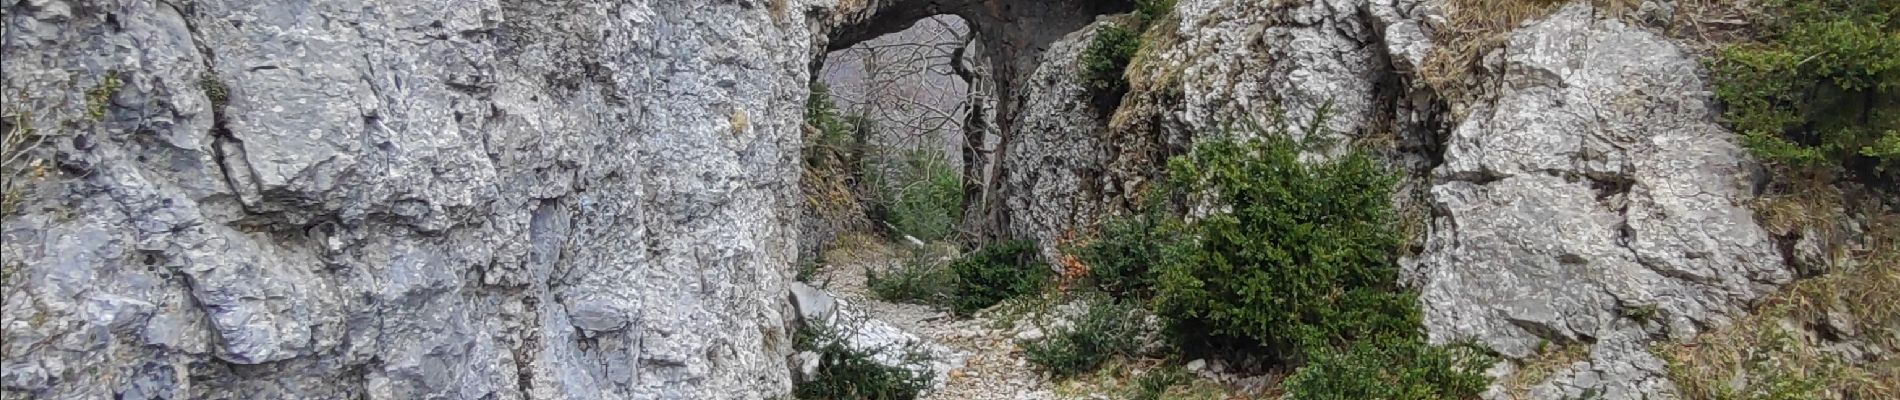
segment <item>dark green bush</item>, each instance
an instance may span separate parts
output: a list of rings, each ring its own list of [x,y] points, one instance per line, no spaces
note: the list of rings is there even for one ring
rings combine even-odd
[[[1081,55],[1081,78],[1086,88],[1090,89],[1099,108],[1111,109],[1129,89],[1124,73],[1142,45],[1141,35],[1156,21],[1173,10],[1175,0],[1138,0],[1133,15],[1133,26],[1126,26],[1120,23],[1107,25],[1100,29]]]
[[[876,354],[886,351],[902,351],[900,359],[912,366],[922,365],[929,362],[928,356],[913,343],[898,348],[862,349],[850,347],[836,327],[807,323],[796,332],[794,346],[796,350],[814,352],[819,355],[819,366],[814,376],[805,377],[793,387],[794,398],[811,400],[852,399],[879,400],[908,400],[917,398],[920,391],[929,388],[935,379],[920,368],[880,365],[873,358]]]
[[[1400,400],[1474,399],[1490,384],[1482,372],[1492,363],[1488,357],[1464,349],[1430,346],[1414,335],[1410,337],[1388,337],[1357,342],[1345,350],[1320,352],[1310,363],[1287,378],[1283,387],[1290,400],[1346,400],[1369,399]]]
[[[1124,298],[1145,298],[1152,294],[1155,277],[1152,265],[1161,258],[1163,250],[1174,236],[1166,227],[1179,222],[1161,213],[1152,212],[1122,217],[1113,217],[1103,220],[1098,237],[1085,245],[1069,250],[1088,268],[1090,281],[1103,290]]]
[[[954,272],[958,280],[956,293],[950,304],[952,311],[960,315],[967,315],[1012,297],[1034,293],[1047,281],[1052,272],[1041,260],[1037,246],[1031,241],[1011,241],[983,247],[950,263],[950,270]]]
[[[1125,93],[1128,88],[1128,83],[1123,75],[1129,63],[1141,45],[1138,31],[1116,24],[1110,24],[1100,29],[1083,53],[1082,64],[1083,81],[1088,88],[1097,93]]]
[[[882,273],[867,269],[867,285],[876,296],[887,301],[916,303],[946,308],[958,315],[968,315],[1009,298],[1037,292],[1053,273],[1041,262],[1035,244],[1027,241],[1011,241],[981,248],[945,263],[938,262],[925,250],[916,250],[906,266]]]
[[[1727,107],[1725,115],[1729,123],[1743,135],[1745,145],[1765,161],[1798,168],[1840,168],[1876,179],[1900,177],[1900,0],[1772,0],[1764,3],[1764,35],[1759,41],[1728,46],[1711,64],[1717,98]]]
[[[1190,154],[1169,160],[1170,184],[1193,200],[1217,203],[1212,212],[1185,224],[1180,242],[1167,248],[1158,269],[1156,312],[1186,327],[1208,330],[1211,334],[1256,340],[1284,360],[1297,361],[1316,351],[1337,347],[1357,340],[1419,331],[1421,323],[1414,296],[1396,285],[1398,270],[1390,255],[1401,242],[1390,200],[1396,178],[1359,150],[1327,161],[1308,163],[1299,161],[1300,144],[1278,132],[1253,141],[1214,139],[1198,145]]]
[[[1115,355],[1131,355],[1141,347],[1139,318],[1134,314],[1135,303],[1126,301],[1117,301],[1104,295],[1087,296],[1087,308],[1084,314],[1070,326],[1054,329],[1042,339],[1021,343],[1027,360],[1047,370],[1057,377],[1066,377],[1092,371]]]
[[[937,306],[946,306],[951,303],[959,286],[958,279],[955,273],[934,260],[927,250],[918,249],[912,251],[906,263],[901,267],[888,271],[880,272],[874,269],[866,269],[866,284],[873,294],[882,300],[894,302],[905,302]]]
[[[811,86],[805,118],[806,122],[813,129],[806,137],[805,165],[809,168],[820,168],[845,167],[841,162],[850,146],[853,128],[851,119],[844,116],[838,111],[826,85],[814,82]]]

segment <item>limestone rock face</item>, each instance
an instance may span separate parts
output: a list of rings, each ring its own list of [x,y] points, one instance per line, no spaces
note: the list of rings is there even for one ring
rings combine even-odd
[[[589,399],[768,398],[789,390],[786,287],[796,235],[792,229],[800,122],[817,28],[801,10],[775,10],[756,2],[211,0],[185,2],[33,0],[5,5],[4,128],[36,137],[27,153],[23,203],[4,217],[4,356],[0,356],[0,388],[32,398]]]
[[[1058,242],[1066,240],[1074,228],[1089,226],[1102,204],[1100,195],[1101,171],[1105,163],[1103,134],[1106,129],[1106,117],[1088,100],[1092,96],[1080,77],[1082,54],[1102,27],[1116,22],[1104,20],[1091,25],[1054,43],[1044,54],[1046,60],[1026,81],[1017,137],[1009,152],[1003,156],[1008,197],[1005,203],[1012,218],[1011,228],[1015,237],[1034,240],[1042,246],[1045,257],[1052,260],[1058,257]]]
[[[1508,44],[1490,56],[1502,84],[1496,99],[1475,106],[1471,114],[1451,132],[1430,195],[1436,218],[1422,254],[1407,263],[1418,279],[1429,332],[1436,341],[1473,339],[1513,359],[1531,356],[1545,342],[1594,344],[1590,362],[1559,374],[1576,380],[1554,383],[1554,394],[1574,396],[1593,388],[1610,398],[1632,398],[1667,385],[1661,363],[1642,344],[1653,338],[1686,339],[1707,327],[1720,325],[1750,302],[1792,279],[1771,239],[1740,204],[1753,194],[1755,167],[1729,133],[1713,123],[1714,112],[1694,57],[1663,37],[1614,20],[1598,18],[1580,3],[1512,33]]]
[[[1582,1],[1509,32],[1507,44],[1486,56],[1481,81],[1498,83],[1453,116],[1419,76],[1445,18],[1443,1],[1411,0],[1248,2],[1185,0],[1149,34],[1129,73],[1131,90],[1105,128],[1090,123],[1100,118],[1053,105],[1087,103],[1074,75],[1039,73],[1028,92],[1018,146],[1007,157],[1034,172],[1012,171],[1018,192],[1039,184],[1010,204],[1017,235],[1048,242],[1068,230],[1084,231],[1093,217],[1133,204],[1131,197],[1158,175],[1167,156],[1181,153],[1200,137],[1241,119],[1265,123],[1279,110],[1296,126],[1325,110],[1329,132],[1390,152],[1394,169],[1407,174],[1432,217],[1420,253],[1403,261],[1410,283],[1420,291],[1430,336],[1437,342],[1475,340],[1515,361],[1533,359],[1546,344],[1589,346],[1589,359],[1557,370],[1527,394],[1533,398],[1571,398],[1594,392],[1615,399],[1671,390],[1662,361],[1647,351],[1656,340],[1685,340],[1746,310],[1746,306],[1793,278],[1772,240],[1742,204],[1753,196],[1759,169],[1720,125],[1695,55],[1670,39],[1594,11]],[[1044,55],[1044,68],[1055,72],[1072,67],[1060,44]],[[1097,172],[1100,194],[1077,191]],[[1085,133],[1106,129],[1099,139]]]

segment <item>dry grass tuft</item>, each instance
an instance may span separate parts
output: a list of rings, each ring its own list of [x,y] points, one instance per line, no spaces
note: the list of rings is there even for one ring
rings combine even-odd
[[[1542,383],[1558,371],[1575,363],[1590,360],[1590,346],[1580,343],[1573,343],[1555,348],[1541,350],[1539,354],[1521,362],[1518,370],[1499,384],[1511,398],[1528,398],[1530,389],[1536,385]]]
[[[1452,101],[1464,100],[1468,77],[1479,68],[1479,62],[1485,53],[1499,47],[1505,42],[1509,32],[1525,21],[1548,15],[1565,2],[1560,0],[1449,0],[1445,2],[1445,18],[1442,25],[1431,26],[1437,33],[1435,40],[1437,45],[1427,57],[1420,73],[1426,84]]]
[[[1726,399],[1782,398],[1869,399],[1900,398],[1900,362],[1891,356],[1900,350],[1900,215],[1875,210],[1859,244],[1835,237],[1831,251],[1844,257],[1827,275],[1799,281],[1764,301],[1758,311],[1726,328],[1704,334],[1691,344],[1661,344],[1657,352],[1669,360],[1671,375],[1687,398]],[[1774,233],[1819,229],[1832,230],[1848,217],[1838,208],[1840,193],[1832,190],[1814,190],[1766,200],[1757,207],[1764,226]]]

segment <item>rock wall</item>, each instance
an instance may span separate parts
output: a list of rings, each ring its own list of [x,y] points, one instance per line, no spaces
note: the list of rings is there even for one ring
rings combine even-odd
[[[1087,104],[1074,73],[1039,73],[1029,83],[1018,143],[1005,158],[1023,166],[1009,170],[1012,184],[1049,189],[1018,190],[1010,203],[1017,235],[1049,245],[1069,231],[1086,233],[1095,217],[1137,204],[1133,198],[1159,174],[1166,157],[1185,151],[1197,139],[1243,119],[1267,125],[1278,114],[1296,125],[1324,113],[1328,132],[1389,155],[1393,168],[1409,176],[1401,203],[1416,204],[1430,216],[1418,254],[1403,261],[1410,283],[1420,291],[1428,332],[1436,342],[1473,340],[1504,355],[1501,377],[1548,349],[1579,345],[1589,350],[1587,359],[1561,366],[1524,395],[1533,398],[1573,398],[1591,393],[1619,399],[1673,391],[1662,362],[1647,350],[1655,340],[1687,340],[1700,331],[1723,324],[1792,277],[1772,241],[1742,204],[1753,196],[1759,169],[1720,125],[1697,58],[1677,42],[1579,2],[1509,32],[1507,42],[1487,54],[1473,83],[1487,85],[1453,116],[1446,100],[1424,84],[1422,66],[1438,45],[1448,4],[1431,0],[1320,0],[1259,3],[1222,0],[1181,0],[1171,16],[1149,31],[1128,75],[1132,89],[1112,116],[1071,113],[1063,104]],[[1074,53],[1062,51],[1073,36],[1044,53],[1043,70],[1072,68]],[[1099,194],[1075,188],[1100,187]]]
[[[1102,168],[1105,164],[1103,134],[1106,129],[1106,118],[1088,99],[1093,95],[1080,79],[1082,54],[1102,27],[1119,22],[1104,20],[1095,23],[1054,43],[1045,54],[1045,60],[1023,84],[1025,89],[1017,127],[1019,133],[1010,152],[1001,155],[1003,166],[1007,172],[1004,193],[1010,193],[1005,202],[1012,221],[1010,234],[1016,238],[1034,240],[1041,245],[1044,257],[1049,260],[1059,260],[1058,242],[1077,238],[1073,229],[1090,227],[1100,212]]]
[[[767,2],[207,0],[185,2],[35,0],[5,4],[4,127],[45,139],[28,151],[20,209],[4,217],[4,348],[0,377],[7,398],[261,398],[478,399],[767,398],[789,390],[786,287],[793,250],[799,127],[819,27],[807,5]]]
[[[1430,192],[1436,218],[1424,251],[1408,265],[1418,273],[1427,324],[1434,340],[1473,339],[1511,358],[1530,357],[1546,345],[1582,344],[1593,348],[1590,362],[1565,369],[1541,398],[1579,396],[1591,388],[1610,398],[1636,398],[1668,387],[1662,362],[1646,351],[1650,338],[1688,339],[1707,327],[1723,325],[1748,304],[1793,279],[1771,240],[1742,204],[1754,194],[1756,167],[1734,141],[1736,136],[1714,124],[1715,112],[1695,58],[1663,37],[1616,20],[1599,18],[1588,5],[1574,4],[1512,33],[1506,46],[1488,57],[1501,85],[1494,100],[1480,104],[1450,134]]]

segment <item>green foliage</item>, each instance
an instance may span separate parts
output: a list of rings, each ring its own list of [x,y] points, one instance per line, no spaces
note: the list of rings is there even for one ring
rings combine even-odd
[[[87,116],[94,121],[104,120],[113,95],[124,86],[117,71],[109,71],[103,79],[101,83],[86,92],[87,110]]]
[[[1142,33],[1155,22],[1172,11],[1176,0],[1136,0],[1136,9],[1132,14],[1134,21],[1133,27],[1118,23],[1103,26],[1082,53],[1081,66],[1081,78],[1085,86],[1093,92],[1099,104],[1111,104],[1119,101],[1119,97],[1130,89],[1124,75],[1127,68],[1142,45]]]
[[[213,74],[209,72],[206,72],[200,76],[199,86],[204,92],[211,103],[214,111],[222,110],[228,104],[229,98],[229,92],[227,86]]]
[[[1136,392],[1131,396],[1131,400],[1160,400],[1169,388],[1187,381],[1190,375],[1183,369],[1176,366],[1170,366],[1151,371],[1138,377],[1136,381]]]
[[[821,324],[807,323],[795,335],[794,349],[813,352],[819,355],[819,366],[815,376],[806,377],[793,388],[795,398],[812,400],[849,399],[882,400],[908,400],[917,398],[919,392],[929,387],[935,379],[920,368],[906,368],[929,363],[929,357],[914,342],[898,348],[860,349],[849,346],[838,328]],[[877,363],[872,357],[887,351],[902,351],[901,359],[906,366],[888,366]]]
[[[1842,166],[1859,173],[1879,172],[1888,177],[1900,175],[1900,0],[1776,0],[1765,2],[1766,34],[1759,42],[1737,44],[1723,49],[1711,66],[1717,98],[1726,105],[1728,122],[1743,135],[1745,145],[1763,160],[1798,168],[1833,168]]]
[[[1047,281],[1052,272],[1040,259],[1036,245],[1029,241],[1011,241],[988,246],[965,255],[952,262],[948,268],[957,276],[957,288],[955,297],[949,305],[952,311],[960,315],[967,315],[1009,298],[1034,293]]]
[[[1088,266],[1090,280],[1100,289],[1122,297],[1145,298],[1151,294],[1155,278],[1151,265],[1162,257],[1162,252],[1175,236],[1171,233],[1178,228],[1179,220],[1158,212],[1149,212],[1130,216],[1109,218],[1103,221],[1099,236],[1085,245],[1069,250],[1084,264]]]
[[[897,234],[907,235],[926,241],[937,241],[949,238],[957,233],[956,227],[961,217],[963,195],[960,171],[952,165],[938,146],[924,145],[903,152],[899,164],[887,173],[870,173],[879,191],[877,200],[886,212],[885,219]]]
[[[955,294],[959,283],[955,273],[933,261],[931,255],[921,249],[913,250],[904,266],[881,273],[873,269],[866,269],[866,284],[875,296],[885,301],[914,303],[939,306],[948,305]]]
[[[1274,133],[1252,140],[1214,139],[1198,145],[1190,154],[1170,160],[1170,184],[1193,199],[1222,205],[1184,225],[1179,242],[1166,248],[1158,272],[1156,311],[1185,327],[1204,329],[1214,334],[1256,340],[1283,359],[1294,360],[1357,340],[1416,332],[1421,323],[1414,296],[1396,285],[1398,271],[1390,255],[1402,240],[1390,202],[1396,178],[1359,150],[1323,162],[1300,162],[1299,144],[1283,133]]]
[[[1013,241],[986,247],[959,257],[947,263],[937,263],[925,250],[916,250],[905,266],[883,273],[867,269],[867,285],[876,296],[887,301],[908,302],[946,308],[958,315],[967,315],[996,304],[1006,299],[1037,292],[1052,273],[1038,258],[1035,246],[1031,242]]]
[[[1082,64],[1082,80],[1088,88],[1099,94],[1111,94],[1118,95],[1128,90],[1128,84],[1123,74],[1141,45],[1139,31],[1117,24],[1111,24],[1100,29],[1083,53]]]
[[[1473,399],[1489,385],[1488,380],[1482,373],[1492,360],[1476,353],[1455,348],[1430,346],[1414,335],[1410,337],[1385,337],[1374,340],[1362,340],[1341,351],[1328,350],[1320,353],[1306,366],[1286,379],[1284,386],[1289,400],[1343,400],[1366,399],[1408,400]]]
[[[838,161],[843,160],[852,140],[853,125],[850,118],[843,116],[837,109],[826,84],[814,82],[811,86],[805,118],[807,124],[817,132],[810,136],[805,162],[808,168],[843,167]]]
[[[1134,316],[1135,304],[1127,301],[1118,302],[1104,295],[1088,296],[1086,312],[1070,326],[1055,329],[1042,339],[1021,343],[1027,360],[1049,371],[1057,377],[1067,377],[1095,370],[1104,362],[1117,355],[1131,355],[1140,348],[1138,318]]]

